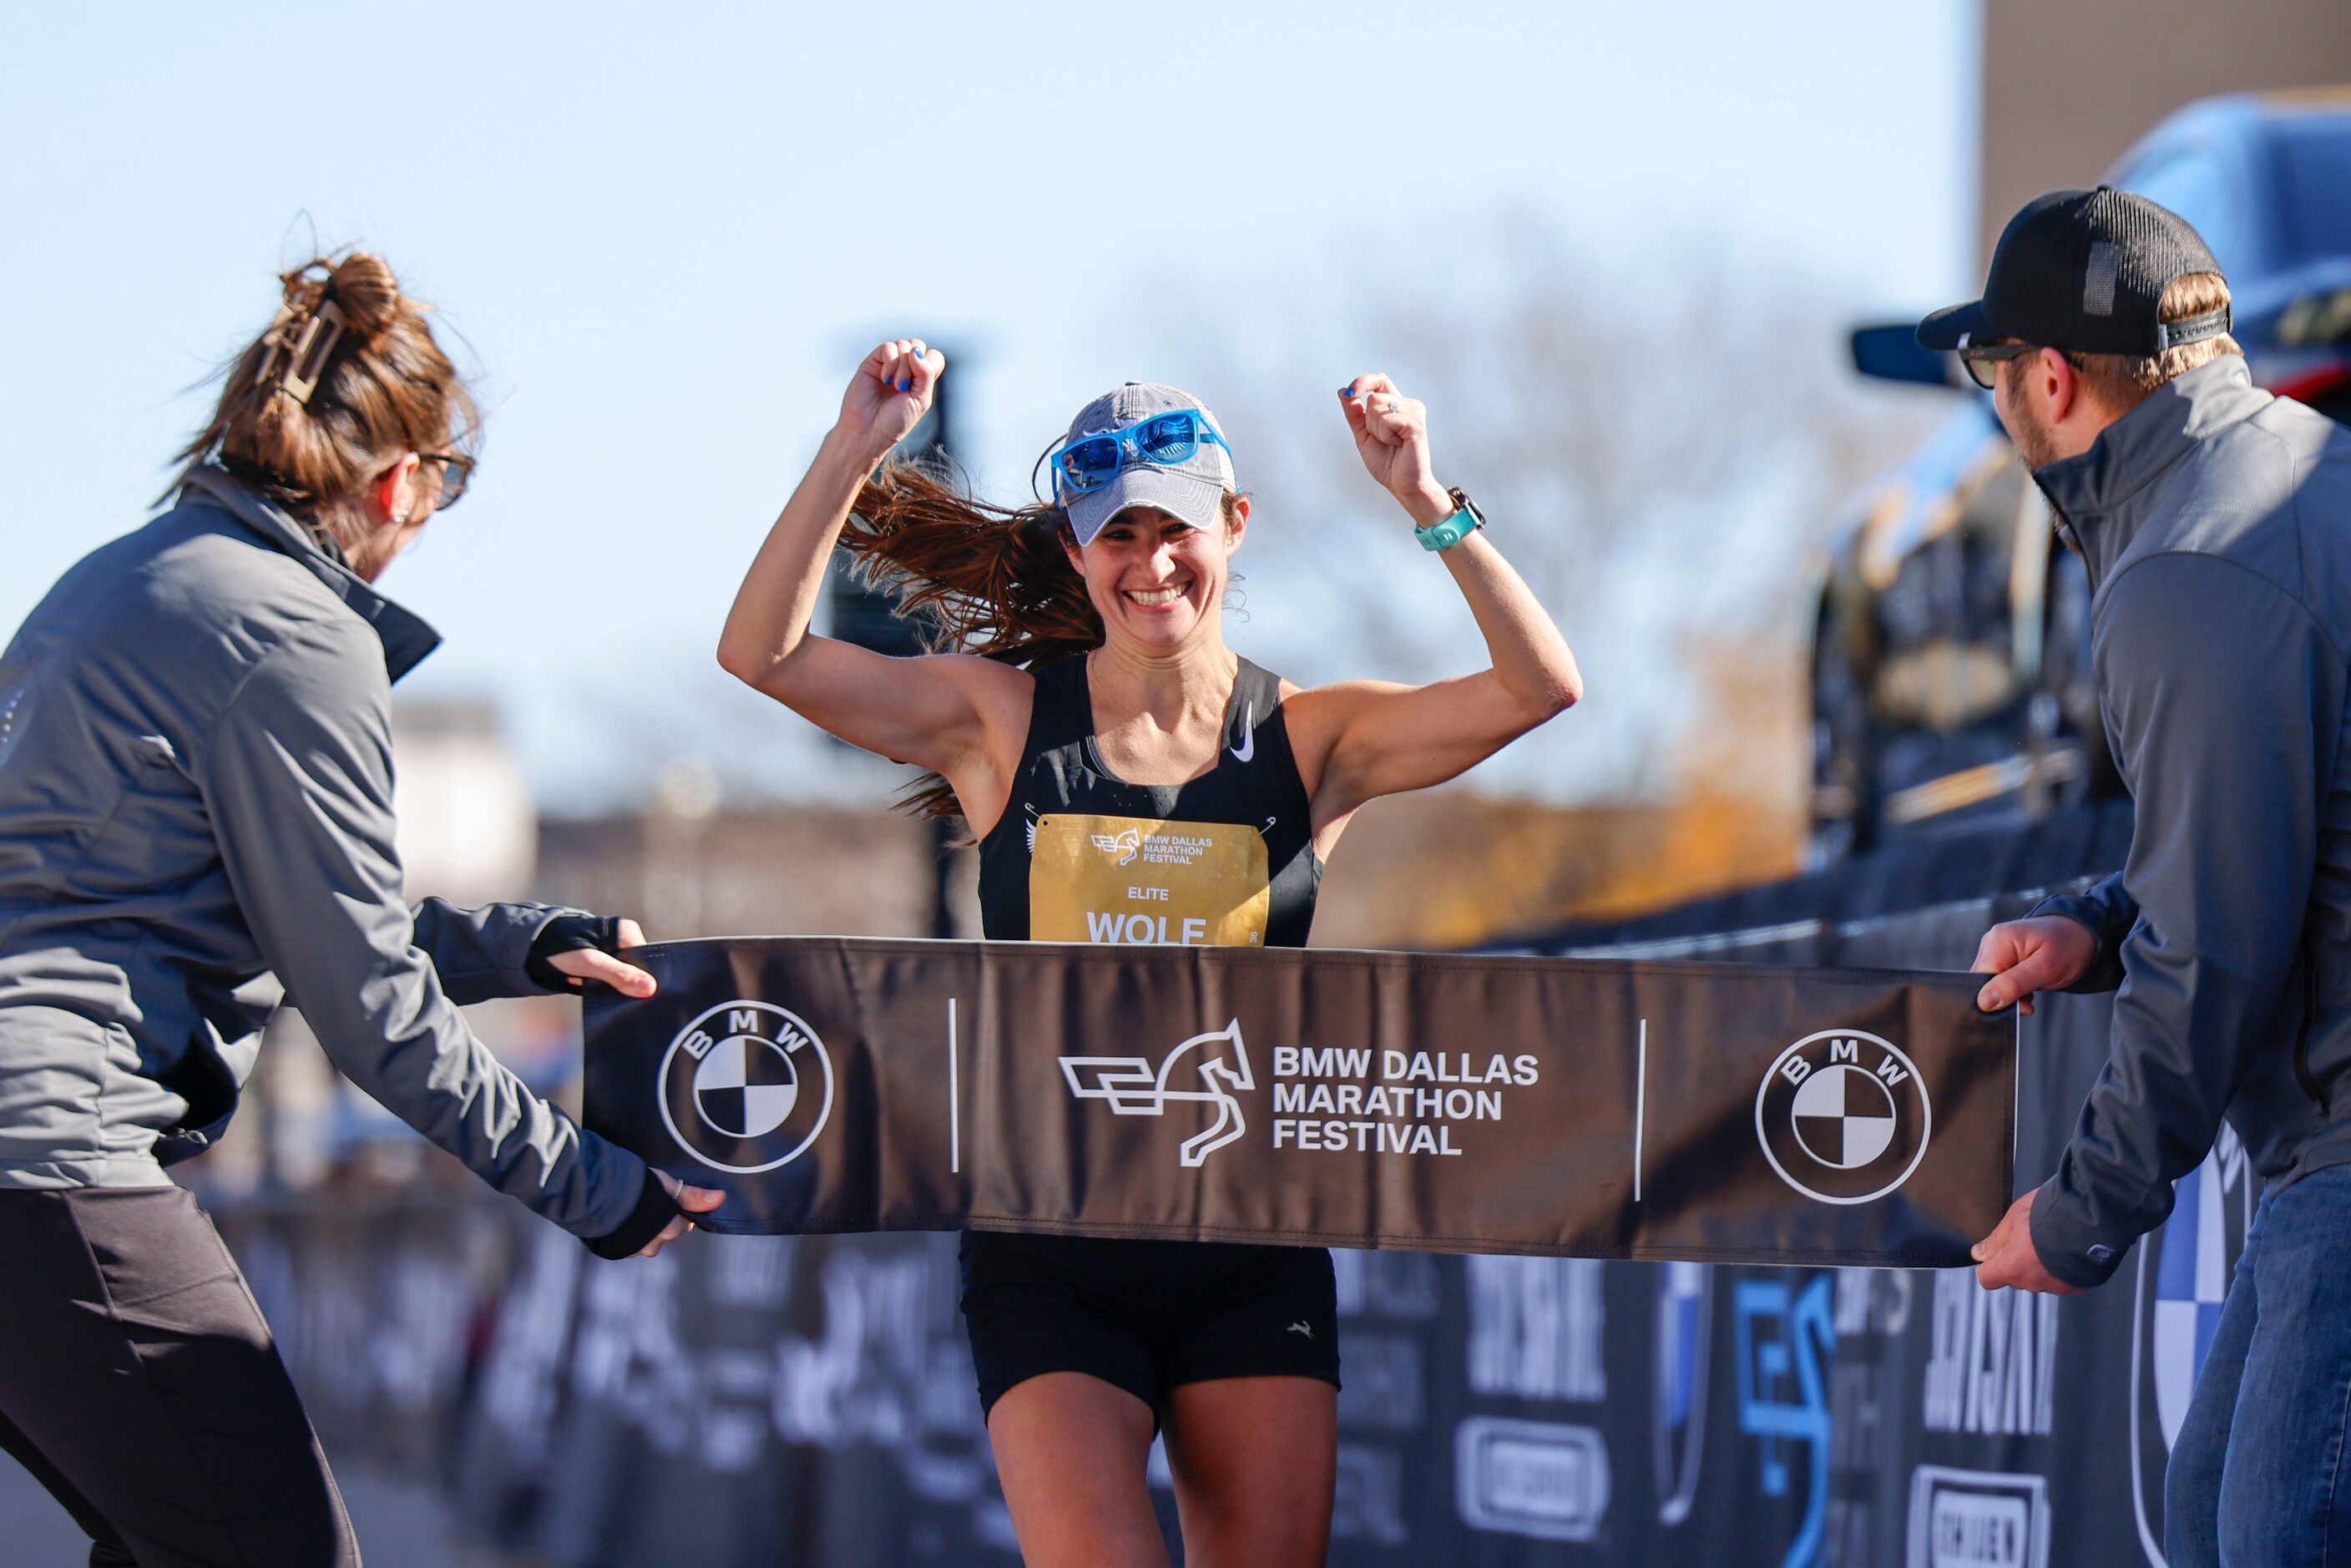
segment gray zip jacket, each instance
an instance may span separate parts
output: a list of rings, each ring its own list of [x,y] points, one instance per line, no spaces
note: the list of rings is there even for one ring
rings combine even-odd
[[[2272,1190],[2351,1157],[2351,779],[2341,762],[2351,678],[2351,433],[2300,404],[2254,389],[2242,359],[2230,355],[2178,378],[2105,430],[2087,453],[2038,469],[2034,476],[2085,557],[2091,581],[2094,663],[2107,738],[2137,806],[2133,844],[2124,871],[2085,894],[2046,900],[2036,912],[2072,915],[2097,936],[2096,959],[2076,990],[2118,988],[2110,1052],[2055,1175],[2037,1192],[2030,1225],[2036,1250],[2052,1275],[2080,1287],[2104,1282],[2132,1241],[2167,1218],[2174,1182],[2205,1157],[2225,1114]]]
[[[663,1205],[640,1159],[591,1135],[526,1088],[470,1031],[455,1004],[541,991],[523,968],[535,936],[559,910],[525,904],[462,911],[435,899],[406,909],[392,813],[391,685],[438,643],[434,632],[336,561],[294,520],[214,466],[194,471],[175,508],[88,556],[57,581],[0,656],[0,1187],[152,1186],[166,1183],[162,1164],[206,1145],[226,1122],[280,995],[298,1006],[329,1057],[351,1081],[498,1189],[580,1237],[643,1244]]]

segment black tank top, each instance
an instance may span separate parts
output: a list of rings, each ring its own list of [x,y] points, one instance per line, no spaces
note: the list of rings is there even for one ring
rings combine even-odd
[[[1003,816],[979,847],[983,933],[988,939],[1088,941],[1099,943],[1304,946],[1310,930],[1322,867],[1312,848],[1309,800],[1286,735],[1277,676],[1240,659],[1216,768],[1180,786],[1143,786],[1118,779],[1105,768],[1097,747],[1085,659],[1081,656],[1036,670],[1033,710],[1021,765]]]
[[[1003,816],[979,846],[983,933],[988,939],[1304,946],[1322,871],[1311,843],[1310,803],[1288,742],[1276,676],[1241,659],[1214,769],[1180,786],[1137,786],[1112,776],[1096,746],[1086,662],[1082,656],[1035,670],[1034,705],[1021,764]],[[1300,1249],[1227,1242],[1109,1239],[1030,1233],[966,1231],[960,1249],[967,1322],[986,1400],[992,1383],[1035,1371],[1037,1337],[1055,1333],[1054,1297],[1083,1301],[1087,1313],[1108,1312],[1139,1333],[1175,1299],[1193,1301],[1188,1313],[1208,1312],[1218,1293],[1246,1292]],[[1017,1309],[974,1312],[974,1291],[988,1280],[1021,1282]],[[1114,1373],[1081,1357],[1052,1364],[1111,1379]],[[1320,1299],[1327,1304],[1329,1264],[1320,1263]],[[1314,1301],[1300,1297],[1296,1313],[1313,1321]]]

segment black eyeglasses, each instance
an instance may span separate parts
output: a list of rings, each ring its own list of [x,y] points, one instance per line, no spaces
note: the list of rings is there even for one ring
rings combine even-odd
[[[439,491],[434,506],[435,511],[444,510],[455,505],[465,492],[475,465],[472,457],[453,454],[422,454],[421,463],[439,465]]]
[[[1963,344],[1956,350],[1970,379],[1982,389],[1991,390],[1995,387],[1998,364],[2038,351],[2037,346],[2024,343],[1999,343],[1983,345]]]

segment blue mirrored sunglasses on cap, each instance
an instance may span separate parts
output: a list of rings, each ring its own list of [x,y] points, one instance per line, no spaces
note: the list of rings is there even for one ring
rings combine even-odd
[[[1192,459],[1205,440],[1232,452],[1228,443],[1197,410],[1177,410],[1157,414],[1123,428],[1079,437],[1047,454],[1057,488],[1079,496],[1106,486],[1122,467],[1134,461],[1155,466],[1177,466]]]

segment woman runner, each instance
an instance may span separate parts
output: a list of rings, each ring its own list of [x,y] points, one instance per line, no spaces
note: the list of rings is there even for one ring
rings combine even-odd
[[[1491,668],[1422,687],[1361,680],[1302,691],[1228,650],[1219,612],[1250,514],[1220,427],[1197,401],[1172,388],[1131,382],[1087,404],[1049,456],[1054,501],[1010,510],[976,502],[911,465],[875,469],[926,412],[946,360],[919,339],[883,343],[861,365],[817,458],[772,528],[730,611],[718,655],[726,669],[844,740],[931,771],[914,800],[927,812],[961,815],[979,843],[984,928],[988,938],[1305,945],[1323,862],[1354,811],[1370,799],[1447,781],[1579,700],[1582,681],[1567,643],[1461,496],[1434,479],[1424,409],[1381,374],[1359,376],[1338,394],[1360,455],[1452,574],[1488,642]],[[1154,1430],[1164,1426],[1187,1562],[1198,1568],[1322,1563],[1327,1546],[1335,1471],[1335,1303],[1330,1256],[1321,1249],[969,1232],[963,1239],[964,1311],[1001,1483],[1026,1560],[1038,1566],[1166,1563],[1144,1477]],[[837,541],[943,622],[948,653],[893,659],[807,630]],[[1188,864],[1114,855],[1179,822]]]

